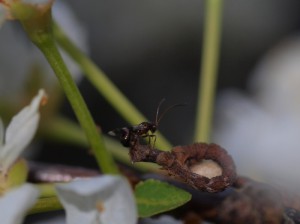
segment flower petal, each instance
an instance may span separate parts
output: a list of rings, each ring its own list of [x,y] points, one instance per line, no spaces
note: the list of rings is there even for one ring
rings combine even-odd
[[[0,199],[1,222],[1,224],[21,224],[26,213],[34,204],[36,200],[39,195],[39,190],[32,185],[28,184],[25,184],[20,187],[13,190],[7,193],[2,197]]]
[[[30,104],[24,108],[16,115],[15,115],[10,123],[7,128],[5,139],[5,142],[8,143],[12,141],[15,137],[16,133],[20,131],[28,121],[39,114],[38,111],[40,105],[42,101],[46,95],[45,90],[41,89],[36,97],[34,97]]]
[[[137,211],[132,190],[126,179],[119,176],[106,175],[104,176],[98,177],[86,180],[80,180],[74,181],[68,184],[63,184],[57,185],[57,191],[60,199],[66,211],[67,221],[68,224],[79,224],[83,223],[90,224],[102,223],[119,224],[119,223],[126,224],[133,224],[137,222]]]
[[[13,118],[8,127],[6,132],[4,145],[0,149],[1,149],[0,154],[0,162],[2,171],[6,171],[9,167],[19,156],[24,149],[25,149],[32,139],[35,133],[38,126],[39,118],[40,116],[38,110],[41,103],[45,96],[45,90],[40,90],[38,94],[32,101],[30,105],[26,107],[15,116]]]

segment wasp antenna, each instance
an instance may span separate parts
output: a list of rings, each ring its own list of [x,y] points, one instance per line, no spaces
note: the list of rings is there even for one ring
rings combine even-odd
[[[155,121],[155,125],[157,126],[159,121],[158,115],[159,113],[160,107],[162,104],[166,99],[164,98],[162,99],[161,100],[158,105],[156,113]]]
[[[184,103],[179,103],[181,104],[176,104],[171,106],[164,110],[156,121],[156,122],[157,127],[159,123],[165,114],[172,109],[179,106],[185,106],[188,104]]]

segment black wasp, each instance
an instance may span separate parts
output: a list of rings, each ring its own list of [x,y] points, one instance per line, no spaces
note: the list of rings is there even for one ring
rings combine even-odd
[[[120,140],[120,141],[124,147],[131,147],[135,145],[139,140],[140,138],[144,138],[149,137],[149,144],[150,142],[150,138],[154,137],[154,142],[155,144],[156,137],[154,134],[157,129],[159,123],[163,116],[171,109],[177,106],[181,106],[185,104],[176,104],[168,108],[159,116],[158,117],[161,104],[166,100],[162,99],[159,104],[157,108],[155,120],[154,122],[150,122],[146,121],[134,126],[132,126],[120,128],[115,129],[109,132],[108,134],[112,136],[118,136]]]

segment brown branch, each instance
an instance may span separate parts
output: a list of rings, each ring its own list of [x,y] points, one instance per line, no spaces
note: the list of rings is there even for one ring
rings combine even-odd
[[[129,152],[132,162],[153,162],[158,164],[172,176],[185,182],[191,186],[199,190],[209,192],[218,192],[222,191],[233,184],[236,178],[235,166],[231,156],[227,154],[226,150],[215,144],[195,143],[194,144],[185,146],[179,146],[175,147],[169,152],[162,151],[155,149],[148,145],[135,144],[131,147]],[[204,161],[205,160],[211,160],[221,167],[221,173],[213,177],[208,177],[198,173],[192,169],[196,165]]]

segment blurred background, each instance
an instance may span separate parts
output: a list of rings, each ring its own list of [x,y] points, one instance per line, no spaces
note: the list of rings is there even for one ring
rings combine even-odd
[[[188,103],[186,107],[176,109],[165,116],[161,123],[159,128],[166,137],[174,144],[186,144],[191,142],[194,128],[195,106],[201,57],[204,8],[204,1],[198,1],[192,0],[188,2],[178,0],[150,1],[131,0],[129,1],[113,0],[111,1],[67,1],[87,32],[91,58],[96,62],[131,101],[150,119],[154,119],[156,107],[162,98],[166,98],[165,106],[177,103]],[[226,0],[224,3],[220,66],[217,86],[219,94],[223,89],[232,88],[245,89],[250,76],[258,63],[267,52],[289,36],[297,34],[300,28],[300,2],[296,0],[267,0],[262,2],[258,0],[249,1],[243,0],[238,1]],[[88,82],[82,81],[81,87],[98,122],[106,132],[114,128],[126,125],[112,109],[105,102]]]
[[[270,170],[284,167],[291,162],[281,160],[288,154],[297,159],[300,153],[297,147],[300,130],[300,124],[293,120],[287,121],[283,118],[290,117],[297,120],[297,112],[284,113],[294,109],[288,109],[290,105],[300,105],[297,101],[300,87],[300,35],[300,2],[296,0],[238,0],[224,0],[220,64],[218,72],[216,118],[214,122],[215,130],[213,140],[226,148],[233,156],[241,173],[261,178],[263,165],[272,161],[274,165]],[[178,103],[187,103],[187,106],[172,111],[165,116],[158,129],[175,145],[192,143],[193,139],[197,91],[201,58],[204,9],[204,1],[160,0],[144,1],[146,0],[77,1],[65,0],[81,26],[73,27],[84,32],[86,50],[92,59],[120,89],[150,120],[154,119],[156,109],[159,101],[163,98],[167,99],[163,106],[167,106]],[[105,133],[115,128],[128,125],[109,105],[98,93],[90,83],[83,78],[79,83],[80,88],[96,121]],[[91,157],[86,155],[86,151],[74,150],[72,159],[62,156],[70,152],[66,146],[54,146],[50,144],[36,157],[39,161],[68,163],[74,165],[79,164],[75,157],[83,164],[90,166],[96,165]],[[68,104],[65,100],[61,112],[75,118]],[[289,65],[290,59],[278,55],[289,55],[292,50],[293,66]],[[288,67],[293,67],[292,79],[289,75]],[[256,143],[264,139],[273,144]],[[249,169],[250,165],[254,167],[259,164],[259,170]],[[275,71],[280,71],[276,77],[271,76]],[[265,102],[272,102],[274,106],[266,105]],[[287,137],[284,141],[282,133],[286,133]],[[277,156],[269,159],[270,153]],[[288,144],[291,151],[285,151]],[[285,122],[276,122],[282,118]],[[268,149],[264,153],[260,154],[264,149]],[[278,131],[273,135],[272,130]],[[289,124],[293,124],[292,131]],[[296,165],[293,169],[300,168]],[[293,92],[289,95],[291,88]],[[279,66],[274,68],[274,64]]]

